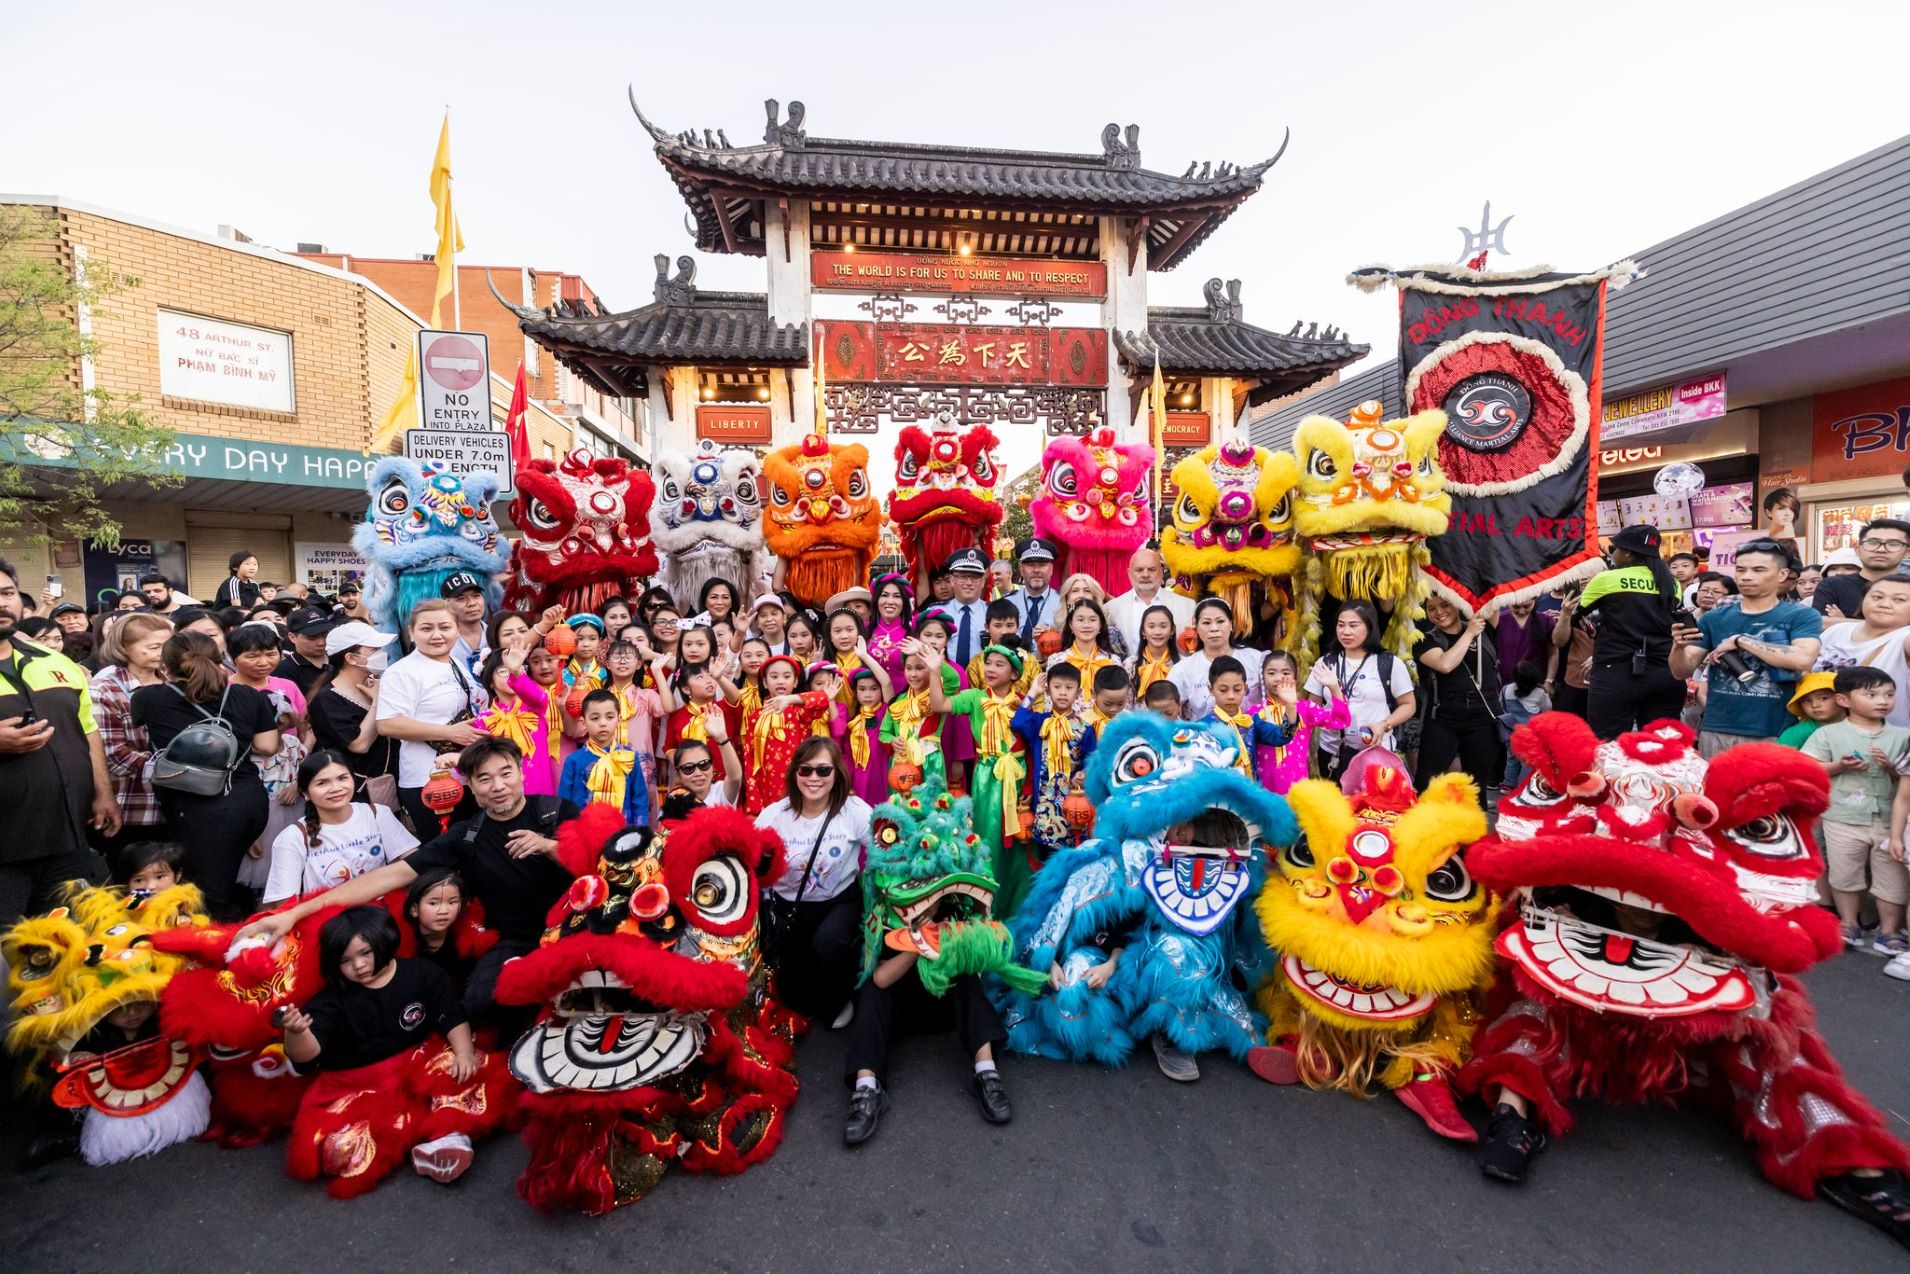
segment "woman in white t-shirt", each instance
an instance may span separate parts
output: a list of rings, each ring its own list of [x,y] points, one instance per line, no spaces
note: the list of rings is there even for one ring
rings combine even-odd
[[[1209,671],[1214,660],[1229,655],[1241,663],[1249,686],[1262,684],[1262,666],[1266,656],[1262,650],[1234,645],[1234,615],[1229,604],[1218,598],[1209,597],[1199,602],[1194,611],[1194,629],[1200,645],[1196,651],[1181,658],[1172,667],[1168,679],[1180,693],[1184,720],[1199,721],[1213,710],[1213,700],[1209,688]]]
[[[440,827],[440,817],[423,802],[422,791],[436,768],[452,769],[456,753],[483,736],[473,721],[488,705],[488,694],[452,655],[459,635],[457,615],[449,601],[431,599],[417,605],[407,624],[413,652],[390,664],[380,679],[376,708],[378,734],[400,741],[398,771],[399,803],[420,833]],[[450,822],[476,813],[476,806],[468,791],[449,817]]]
[[[837,1024],[847,1024],[848,1000],[858,974],[862,951],[860,890],[856,886],[867,851],[873,810],[851,792],[849,773],[834,739],[811,737],[798,745],[786,777],[786,797],[766,807],[756,819],[758,827],[778,833],[785,847],[784,874],[770,888],[777,899],[795,903],[793,919],[778,956],[778,995],[794,1009],[811,1017],[828,1018],[842,1012]]]
[[[317,893],[410,855],[419,843],[391,811],[382,806],[353,802],[357,779],[343,755],[322,748],[312,753],[298,769],[297,786],[304,799],[304,819],[281,830],[271,844],[269,869],[262,900],[268,905]]]
[[[1910,727],[1910,658],[1910,579],[1891,576],[1872,582],[1861,600],[1861,619],[1852,621],[1830,621],[1825,624],[1815,670],[1830,671],[1858,665],[1878,668],[1889,674],[1900,688],[1888,724]]]
[[[1411,719],[1416,710],[1414,686],[1405,662],[1380,649],[1381,631],[1376,609],[1365,600],[1343,603],[1335,623],[1333,648],[1319,656],[1304,688],[1309,697],[1324,704],[1329,700],[1317,671],[1323,666],[1331,671],[1349,708],[1350,726],[1344,731],[1319,731],[1316,735],[1322,751],[1321,763],[1325,777],[1337,780],[1359,750],[1376,744],[1391,750],[1397,748],[1392,730]]]

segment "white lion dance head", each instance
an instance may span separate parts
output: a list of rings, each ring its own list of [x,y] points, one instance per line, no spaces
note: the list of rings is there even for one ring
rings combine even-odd
[[[765,564],[762,479],[759,461],[750,451],[722,451],[706,438],[693,453],[661,456],[655,466],[656,499],[652,520],[653,541],[666,557],[663,582],[680,606],[693,606],[708,579],[725,578],[745,597],[753,592]]]

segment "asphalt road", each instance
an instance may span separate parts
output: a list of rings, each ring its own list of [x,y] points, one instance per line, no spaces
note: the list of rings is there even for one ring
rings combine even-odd
[[[370,1196],[341,1203],[283,1176],[281,1146],[234,1152],[194,1143],[118,1169],[91,1170],[74,1161],[28,1174],[0,1172],[0,1266],[15,1271],[370,1271],[435,1267],[511,1271],[702,1270],[1466,1270],[1864,1271],[1910,1267],[1903,1249],[1825,1203],[1800,1201],[1767,1186],[1730,1128],[1701,1112],[1585,1109],[1579,1131],[1540,1155],[1524,1188],[1486,1183],[1463,1148],[1436,1140],[1399,1104],[1269,1087],[1233,1065],[1211,1061],[1197,1085],[1167,1082],[1146,1058],[1119,1072],[1013,1058],[1004,1066],[1018,1118],[998,1129],[975,1114],[952,1036],[913,1040],[898,1051],[892,1107],[875,1141],[851,1153],[841,1146],[843,1036],[824,1032],[801,1048],[806,1089],[779,1155],[737,1178],[672,1175],[647,1200],[604,1219],[538,1217],[512,1193],[525,1153],[513,1138],[489,1143],[464,1179],[448,1189],[411,1175],[395,1176]],[[1878,958],[1849,954],[1810,978],[1825,1033],[1853,1079],[1910,1137],[1910,985],[1883,979]],[[0,1153],[17,1163],[19,1137],[5,1136]]]

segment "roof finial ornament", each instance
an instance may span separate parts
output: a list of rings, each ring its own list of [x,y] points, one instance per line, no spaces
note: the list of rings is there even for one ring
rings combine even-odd
[[[780,103],[775,99],[765,99],[767,122],[764,137],[766,143],[777,145],[789,150],[803,150],[806,145],[806,132],[803,126],[806,109],[802,101],[789,102],[787,123],[780,120]]]
[[[1491,207],[1489,199],[1484,205],[1478,230],[1474,231],[1462,226],[1458,227],[1463,237],[1463,247],[1455,263],[1462,263],[1470,270],[1484,270],[1489,253],[1494,250],[1510,254],[1503,238],[1506,226],[1513,217],[1509,214],[1493,227],[1491,220]]]
[[[1303,328],[1304,320],[1296,320],[1295,324],[1286,335],[1291,338],[1299,336]]]
[[[1101,137],[1105,161],[1109,167],[1124,170],[1133,170],[1139,167],[1140,155],[1138,144],[1139,124],[1128,124],[1123,142],[1121,128],[1115,123],[1110,122],[1104,127]]]
[[[1318,340],[1319,324],[1315,320],[1307,329],[1303,337],[1308,340]]]
[[[696,268],[695,260],[686,254],[676,259],[677,272],[674,278],[669,277],[670,258],[666,253],[658,253],[654,258],[656,273],[654,295],[657,302],[669,305],[686,305],[693,302],[696,294],[694,283]]]
[[[1186,171],[1181,175],[1184,180],[1193,177],[1197,170],[1199,164],[1198,160],[1191,161]]]
[[[1205,283],[1203,289],[1209,320],[1218,323],[1231,323],[1238,320],[1241,312],[1240,295],[1241,281],[1236,279],[1225,282],[1216,276]]]
[[[1213,164],[1211,160],[1203,163],[1202,167],[1197,179],[1202,182],[1211,181]]]

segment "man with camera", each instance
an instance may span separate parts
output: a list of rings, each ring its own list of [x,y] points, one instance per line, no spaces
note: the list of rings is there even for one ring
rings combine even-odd
[[[1688,612],[1678,614],[1670,669],[1679,678],[1691,676],[1702,666],[1707,668],[1706,696],[1698,749],[1707,759],[1738,743],[1774,739],[1790,722],[1786,707],[1796,679],[1812,668],[1821,648],[1822,617],[1808,605],[1781,600],[1802,568],[1794,550],[1781,541],[1760,538],[1738,546],[1734,573],[1740,596],[1735,606],[1715,607],[1694,622]]]

